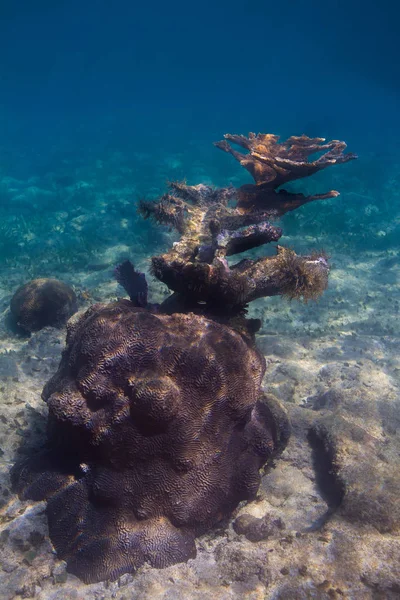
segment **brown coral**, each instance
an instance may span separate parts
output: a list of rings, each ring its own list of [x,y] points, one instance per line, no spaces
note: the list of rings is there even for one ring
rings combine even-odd
[[[10,307],[11,312],[18,326],[24,330],[30,332],[37,331],[47,326],[62,326],[77,309],[77,299],[75,293],[72,288],[63,282],[55,279],[40,278],[32,280],[20,287],[15,293],[11,300]]]
[[[249,136],[226,134],[224,140],[214,143],[217,147],[233,156],[254,178],[256,185],[243,185],[238,192],[238,207],[246,211],[251,210],[258,206],[275,210],[279,216],[304,204],[313,200],[330,198],[338,196],[339,192],[332,190],[325,193],[309,196],[288,193],[282,190],[278,195],[273,193],[280,186],[291,181],[309,176],[332,165],[345,163],[358,157],[352,153],[343,154],[347,146],[344,142],[336,140],[328,142],[323,138],[310,138],[304,135],[300,136],[292,136],[283,142],[279,142],[279,136],[271,134],[259,134],[249,133]],[[244,148],[248,153],[241,153],[232,148],[229,142]],[[318,159],[312,161],[308,160],[310,156],[317,153],[323,153]]]
[[[281,294],[291,298],[308,299],[318,297],[327,286],[328,264],[324,253],[301,257],[279,246],[277,256],[243,261],[231,266],[226,262],[228,257],[279,239],[283,231],[271,223],[272,220],[310,201],[338,196],[338,192],[334,191],[312,196],[291,193],[277,188],[287,182],[310,175],[331,165],[344,163],[357,157],[353,154],[343,154],[346,144],[335,140],[326,144],[322,138],[292,137],[280,144],[276,135],[251,133],[248,137],[227,134],[224,141],[216,143],[217,147],[234,156],[253,176],[256,183],[245,185],[238,189],[230,188],[217,189],[203,185],[191,186],[181,183],[170,183],[170,191],[156,203],[140,202],[139,210],[145,218],[152,217],[159,223],[164,223],[176,228],[182,237],[167,253],[152,259],[152,272],[172,290],[194,301],[207,302],[211,309],[218,305],[234,311],[259,297]],[[246,149],[247,155],[234,150],[227,140]],[[312,162],[307,161],[310,155],[323,152],[322,156]]]
[[[21,497],[48,500],[47,512],[51,538],[59,556],[67,561],[70,570],[88,582],[117,577],[125,572],[134,570],[145,561],[156,567],[163,567],[192,557],[195,553],[194,538],[231,513],[240,501],[254,497],[260,481],[259,468],[273,455],[285,446],[289,426],[281,408],[269,397],[263,397],[259,387],[265,370],[264,359],[249,340],[227,327],[193,314],[157,315],[136,307],[129,301],[120,301],[110,305],[95,305],[68,328],[67,346],[57,373],[45,387],[43,396],[49,406],[48,451],[14,471],[14,480]]]

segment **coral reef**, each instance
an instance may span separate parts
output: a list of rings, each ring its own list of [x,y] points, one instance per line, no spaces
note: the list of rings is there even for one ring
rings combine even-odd
[[[215,145],[234,156],[253,176],[256,184],[245,185],[238,189],[230,188],[217,189],[204,185],[189,186],[182,183],[170,183],[170,192],[154,203],[143,201],[138,205],[142,216],[175,227],[182,237],[167,253],[152,259],[153,274],[173,290],[196,301],[206,302],[211,306],[240,307],[258,298],[281,294],[290,298],[300,298],[306,301],[320,296],[327,284],[328,266],[324,253],[314,253],[309,256],[298,256],[291,250],[278,246],[277,255],[253,260],[245,259],[231,266],[226,262],[228,257],[270,242],[278,241],[283,230],[271,224],[271,220],[316,199],[336,197],[339,192],[333,191],[318,195],[306,196],[276,189],[283,184],[310,175],[329,166],[347,162],[357,157],[353,154],[343,154],[346,144],[335,140],[324,144],[324,138],[292,137],[283,143],[278,143],[278,136],[251,133],[248,137],[227,134],[224,140]],[[243,154],[233,149],[227,140],[244,147],[249,153]],[[311,162],[307,160],[310,155],[323,152],[322,156]]]
[[[205,185],[170,184],[170,192],[154,203],[141,201],[138,209],[143,216],[177,229],[181,236],[168,253],[152,258],[152,273],[174,293],[161,304],[149,304],[146,278],[128,260],[116,267],[116,277],[131,299],[95,305],[68,326],[67,343],[58,371],[44,388],[43,397],[49,408],[47,446],[38,455],[14,466],[13,484],[22,499],[46,500],[50,536],[60,558],[66,559],[69,570],[87,582],[114,579],[146,563],[163,568],[195,556],[195,538],[231,514],[241,501],[255,498],[261,480],[260,469],[285,448],[290,433],[285,411],[274,397],[262,391],[261,384],[267,364],[256,347],[254,335],[260,324],[259,319],[246,319],[246,304],[260,297],[278,295],[306,300],[318,298],[327,285],[328,263],[323,252],[298,257],[293,250],[278,246],[276,256],[243,260],[230,267],[227,258],[272,241],[278,241],[283,231],[269,221],[311,200],[336,196],[337,192],[308,197],[276,190],[281,184],[356,157],[343,154],[345,143],[335,141],[324,144],[320,138],[293,137],[281,145],[275,135],[225,136],[249,151],[245,156],[233,150],[225,140],[217,145],[237,158],[254,175],[255,185],[218,189]],[[280,531],[281,521],[243,519],[236,527],[250,539],[261,540]],[[326,152],[314,162],[307,162],[310,154]]]
[[[18,288],[11,300],[10,307],[11,313],[18,326],[25,331],[30,332],[37,331],[47,326],[54,326],[59,327],[64,325],[68,319],[77,309],[77,299],[75,293],[72,288],[63,282],[55,279],[40,278],[32,280]]]
[[[69,569],[87,582],[116,577],[137,568],[145,561],[156,567],[164,567],[195,556],[194,538],[230,514],[240,501],[254,498],[260,482],[259,468],[286,445],[289,430],[285,413],[274,399],[261,393],[260,386],[265,369],[264,358],[249,340],[227,327],[193,314],[155,315],[123,300],[109,305],[95,305],[68,327],[67,345],[58,372],[45,387],[43,394],[49,408],[48,433],[50,450],[14,470],[14,477],[18,491],[23,498],[48,499],[47,513],[51,538],[60,558],[67,560]]]

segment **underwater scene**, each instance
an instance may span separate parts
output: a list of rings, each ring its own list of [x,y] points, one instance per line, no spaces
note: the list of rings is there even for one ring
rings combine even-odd
[[[400,598],[400,65],[398,43],[399,8],[392,2],[291,0],[278,4],[267,0],[189,3],[178,0],[141,5],[130,0],[17,1],[0,3],[0,473],[0,600],[31,598],[38,600],[390,600]]]

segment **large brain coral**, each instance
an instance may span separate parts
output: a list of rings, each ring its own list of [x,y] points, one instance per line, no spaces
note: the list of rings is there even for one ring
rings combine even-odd
[[[22,498],[48,499],[47,511],[51,538],[59,556],[67,561],[69,570],[88,582],[117,577],[138,567],[146,561],[156,567],[163,567],[195,556],[195,538],[231,513],[240,501],[254,497],[260,482],[259,468],[286,444],[288,425],[282,409],[259,389],[266,366],[264,359],[251,341],[231,328],[193,313],[168,315],[154,314],[123,300],[107,305],[95,305],[68,327],[67,344],[58,371],[45,387],[43,395],[49,406],[48,447],[40,457],[17,467],[14,472],[14,480]]]

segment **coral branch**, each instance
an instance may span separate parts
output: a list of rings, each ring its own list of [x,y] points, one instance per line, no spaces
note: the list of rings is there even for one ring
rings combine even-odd
[[[267,222],[264,222],[257,225],[250,225],[249,227],[236,231],[223,230],[217,237],[217,244],[219,251],[223,250],[226,256],[237,254],[272,241],[277,241],[281,236],[282,232],[280,228],[274,227]]]
[[[204,262],[191,262],[180,259],[178,255],[171,261],[171,253],[152,258],[152,273],[171,289],[189,298],[208,303],[212,306],[224,306],[227,310],[236,307],[243,306],[258,298],[269,296],[280,295],[305,301],[318,298],[326,288],[329,269],[324,253],[307,256],[299,256],[291,250],[278,246],[278,251],[276,256],[252,260],[246,259],[230,268],[224,258],[216,257],[211,264]]]
[[[300,136],[293,136],[284,142],[279,143],[279,136],[268,134],[259,134],[249,133],[249,137],[228,134],[224,136],[225,140],[215,143],[217,147],[230,154],[245,168],[252,174],[256,184],[269,184],[270,189],[275,189],[281,185],[290,181],[309,176],[331,165],[347,162],[356,158],[353,153],[343,154],[347,146],[344,142],[334,140],[324,144],[325,138],[310,138],[304,135]],[[227,140],[248,150],[248,154],[243,154],[234,150]],[[320,152],[325,153],[316,160],[309,163],[308,159],[311,155]]]
[[[139,203],[138,211],[145,219],[152,218],[156,223],[161,224],[168,225],[178,230],[178,232],[183,233],[184,229],[185,213],[185,204],[180,199],[167,194],[160,199],[158,203],[143,201],[142,199]]]
[[[237,207],[243,210],[251,210],[255,208],[267,210],[274,209],[279,216],[304,204],[314,200],[336,197],[339,193],[333,190],[326,193],[310,196],[280,191],[279,196],[276,192],[278,187],[288,182],[309,176],[332,165],[344,163],[357,158],[355,154],[350,153],[344,154],[346,143],[336,140],[325,143],[325,138],[309,138],[305,135],[299,136],[293,136],[281,144],[277,135],[249,133],[248,137],[237,135],[225,134],[225,140],[215,143],[217,147],[233,156],[254,178],[256,185],[245,185],[240,188],[237,195],[238,201]],[[232,148],[230,142],[248,150],[247,154],[241,153]],[[311,155],[323,152],[320,157],[313,161],[308,160]]]
[[[281,294],[290,298],[315,299],[322,293],[327,284],[328,266],[326,257],[322,254],[301,257],[279,246],[277,256],[243,261],[229,267],[226,257],[241,253],[267,243],[278,241],[283,232],[270,221],[313,200],[337,197],[338,192],[334,191],[307,196],[276,188],[287,182],[311,175],[329,166],[347,162],[357,157],[353,154],[344,154],[346,143],[336,140],[327,142],[322,138],[309,138],[304,135],[291,137],[281,144],[277,135],[251,133],[247,136],[226,134],[224,140],[216,143],[217,147],[230,154],[252,174],[256,184],[244,185],[235,191],[233,187],[218,189],[205,185],[189,186],[184,183],[170,183],[170,192],[154,203],[142,203],[140,209],[143,216],[155,218],[156,222],[174,226],[181,234],[181,238],[167,253],[152,259],[153,274],[174,291],[193,302],[205,302],[214,307],[226,306],[238,310],[249,302],[260,297]],[[237,151],[231,144],[244,148],[246,153]],[[321,155],[311,162],[308,158],[317,153]]]
[[[215,189],[209,186],[188,186],[182,183],[174,183],[169,185],[173,194],[165,194],[158,202],[148,203],[141,203],[139,210],[145,218],[153,218],[156,222],[174,225],[182,235],[180,242],[176,243],[169,253],[171,261],[178,257],[183,257],[187,260],[211,263],[218,251],[218,256],[229,255],[273,241],[277,241],[281,235],[281,229],[271,225],[267,220],[275,215],[277,211],[254,211],[246,213],[236,208],[227,207],[228,200],[232,198],[237,191],[232,188]]]
[[[268,209],[268,211],[276,217],[280,217],[287,213],[300,207],[303,205],[316,200],[334,198],[340,195],[338,191],[332,190],[325,193],[308,196],[292,193],[282,189],[278,191],[271,190],[268,184],[264,184],[258,185],[251,184],[243,185],[238,191],[238,201],[237,205],[238,209],[244,212],[250,212]]]

